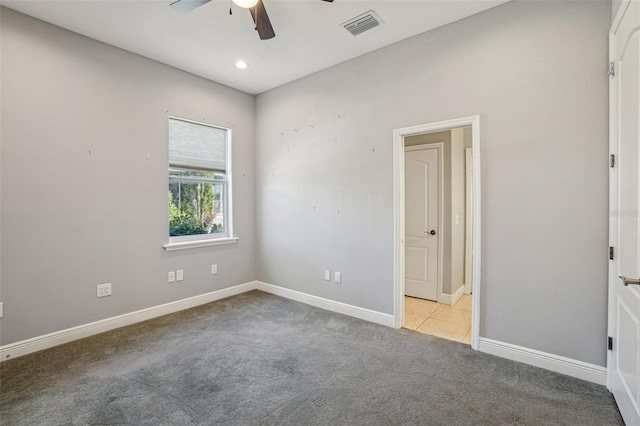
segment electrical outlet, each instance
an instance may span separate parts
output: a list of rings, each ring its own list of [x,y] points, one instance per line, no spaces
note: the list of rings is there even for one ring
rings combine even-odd
[[[111,283],[105,283],[107,284],[103,284],[97,285],[97,296],[98,298],[108,296],[110,296],[112,293]]]
[[[335,283],[341,283],[341,272],[335,272]]]
[[[3,303],[0,303],[0,318],[4,317],[3,316]]]
[[[331,272],[329,270],[325,270],[324,273],[324,277],[325,281],[330,281],[331,279]]]
[[[175,282],[175,271],[172,271],[168,272],[168,282],[171,283]]]
[[[218,273],[218,269],[217,264],[212,264],[211,267],[211,274],[214,275]]]
[[[183,270],[177,270],[176,273],[176,281],[183,281]]]

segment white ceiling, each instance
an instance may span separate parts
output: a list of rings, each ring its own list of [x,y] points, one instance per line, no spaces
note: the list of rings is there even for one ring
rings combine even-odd
[[[276,34],[274,39],[263,41],[259,39],[248,10],[233,7],[233,15],[229,15],[230,0],[214,0],[186,14],[175,12],[169,6],[172,0],[96,0],[90,1],[68,0],[1,0],[2,5],[50,23],[229,86],[250,94],[257,94],[331,66],[437,27],[453,22],[506,2],[507,0],[410,0],[336,0],[332,3],[316,0],[263,0]],[[339,24],[372,9],[383,20],[383,24],[357,36],[352,36]],[[235,67],[235,62],[241,59],[249,63],[249,68],[241,71]]]

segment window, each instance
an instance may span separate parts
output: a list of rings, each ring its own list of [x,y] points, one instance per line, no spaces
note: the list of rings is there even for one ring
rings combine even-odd
[[[173,117],[169,117],[169,163],[168,167],[169,243],[165,248],[170,249],[207,245],[201,242],[208,241],[215,245],[221,242],[236,242],[232,236],[230,196],[230,129]],[[193,245],[189,242],[198,242],[202,244]]]

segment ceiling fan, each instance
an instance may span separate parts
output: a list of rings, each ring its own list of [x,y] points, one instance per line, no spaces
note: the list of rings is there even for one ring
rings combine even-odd
[[[266,40],[275,37],[275,33],[272,26],[264,5],[262,0],[232,0],[238,7],[249,9],[255,25],[255,28],[261,40]],[[176,0],[169,5],[174,10],[183,13],[189,12],[211,1],[212,0]],[[321,0],[327,2],[332,2],[335,0]]]

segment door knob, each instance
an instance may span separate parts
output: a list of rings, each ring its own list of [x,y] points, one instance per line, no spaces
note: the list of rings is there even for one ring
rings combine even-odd
[[[432,231],[426,231],[424,232],[425,234],[436,235],[436,231],[434,230],[430,230]]]
[[[629,284],[640,285],[640,279],[636,279],[628,278],[623,276],[619,276],[625,286],[628,286]]]

